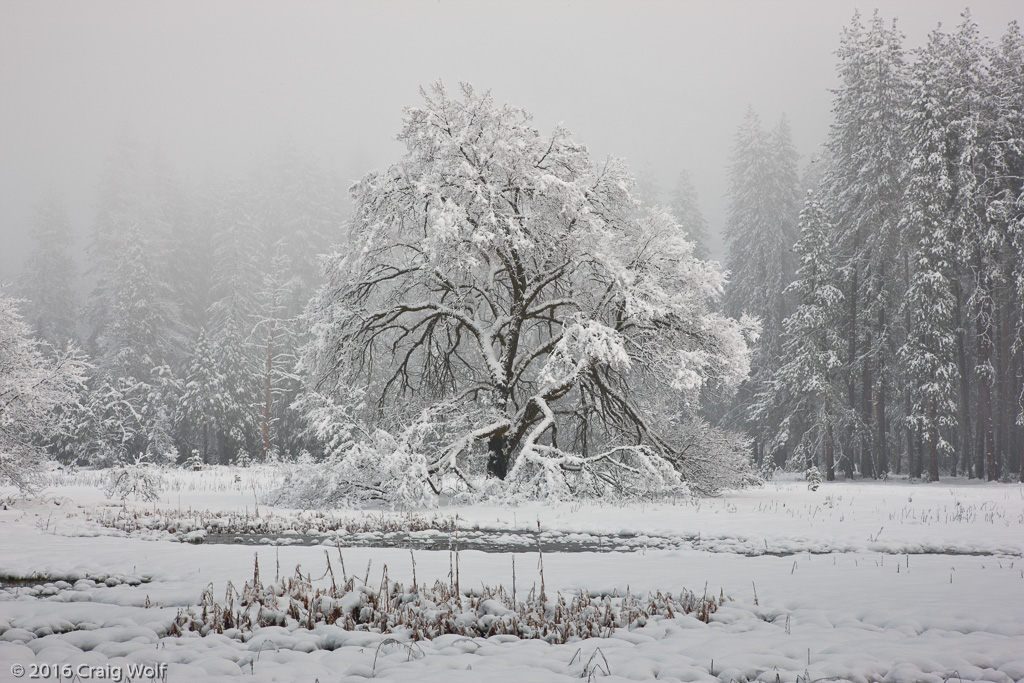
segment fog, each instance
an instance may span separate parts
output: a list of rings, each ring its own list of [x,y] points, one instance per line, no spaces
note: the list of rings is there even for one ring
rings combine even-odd
[[[418,87],[440,79],[453,88],[462,80],[492,91],[494,99],[531,110],[541,131],[563,122],[596,156],[617,155],[656,178],[666,196],[681,168],[691,170],[713,236],[712,255],[722,257],[718,234],[724,224],[727,161],[733,133],[749,103],[769,125],[785,113],[805,164],[827,136],[838,36],[855,11],[852,2],[452,2],[88,2],[18,2],[0,1],[0,283],[16,279],[27,248],[32,204],[48,186],[63,190],[83,248],[92,222],[98,177],[118,131],[129,126],[144,144],[161,149],[181,176],[198,185],[210,177],[238,173],[283,140],[312,152],[346,181],[396,160],[402,151],[394,139],[405,106],[419,103]],[[936,23],[954,26],[964,6],[960,2],[878,2],[883,17],[898,17],[909,47],[919,46]],[[973,3],[972,13],[984,33],[996,40],[1019,11],[1018,1]]]

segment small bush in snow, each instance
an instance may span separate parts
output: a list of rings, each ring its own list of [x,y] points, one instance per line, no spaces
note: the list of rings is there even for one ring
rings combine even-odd
[[[812,466],[805,474],[808,490],[815,491],[820,487],[822,481],[820,473],[817,467]]]
[[[133,463],[113,468],[109,472],[104,490],[108,497],[125,501],[129,496],[133,496],[138,500],[143,500],[148,502],[158,500],[163,487],[163,480],[160,474],[152,468],[140,463]]]
[[[426,463],[423,456],[381,430],[373,440],[353,443],[340,454],[333,455],[318,463],[299,463],[289,468],[282,486],[269,496],[273,504],[310,509],[319,509],[377,502],[395,508],[404,509],[436,506],[436,496],[428,489]]]

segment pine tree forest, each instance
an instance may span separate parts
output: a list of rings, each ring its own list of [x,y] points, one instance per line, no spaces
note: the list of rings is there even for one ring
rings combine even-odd
[[[947,474],[994,480],[1023,478],[1024,266],[1024,38],[1015,22],[996,45],[983,40],[968,11],[956,28],[931,32],[924,48],[907,52],[898,26],[876,14],[867,20],[858,15],[845,29],[837,52],[839,85],[834,91],[833,122],[813,187],[804,187],[803,209],[798,214],[787,202],[795,190],[792,164],[770,167],[767,160],[785,158],[783,145],[765,151],[767,138],[751,113],[737,136],[733,172],[730,257],[732,300],[750,304],[764,326],[759,356],[738,408],[749,420],[761,469],[819,467],[830,481],[839,474],[877,477],[900,473],[935,481]],[[773,249],[780,257],[761,262],[746,250]],[[759,196],[759,184],[777,183],[779,190]],[[751,216],[772,217],[772,233]],[[748,267],[753,263],[770,263],[776,270]]]

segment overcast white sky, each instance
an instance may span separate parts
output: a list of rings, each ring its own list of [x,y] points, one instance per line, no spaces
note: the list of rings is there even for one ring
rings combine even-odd
[[[244,169],[248,161],[287,138],[312,151],[348,179],[396,160],[402,151],[395,140],[404,106],[418,103],[418,87],[441,78],[453,88],[461,79],[491,90],[496,100],[531,110],[542,132],[561,121],[598,156],[622,156],[637,168],[647,165],[669,186],[680,169],[691,169],[713,232],[724,221],[726,164],[733,133],[749,103],[772,125],[785,112],[805,162],[827,135],[838,35],[858,4],[847,1],[525,1],[197,2],[79,2],[0,0],[0,282],[15,278],[24,254],[31,204],[48,184],[64,190],[80,233],[88,231],[99,172],[117,130],[128,122],[140,140],[159,146],[183,175],[195,179]],[[886,18],[898,17],[909,46],[920,45],[939,21],[951,29],[959,21],[964,1],[906,0],[859,5],[868,17],[876,5]],[[1024,14],[1019,0],[989,0],[971,5],[983,33],[997,40],[1009,21]]]

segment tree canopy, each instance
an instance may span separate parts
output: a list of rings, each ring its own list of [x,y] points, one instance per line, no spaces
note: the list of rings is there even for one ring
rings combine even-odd
[[[422,455],[434,489],[446,473],[467,479],[467,462],[485,455],[487,472],[528,493],[568,495],[625,488],[667,488],[689,478],[693,485],[719,486],[707,439],[700,444],[684,423],[696,424],[695,412],[704,391],[731,392],[749,370],[748,338],[757,332],[755,322],[734,320],[715,310],[725,279],[715,264],[694,258],[694,247],[668,211],[641,208],[630,193],[635,181],[619,159],[597,163],[561,126],[545,137],[532,126],[528,112],[509,106],[496,106],[489,95],[464,84],[455,98],[439,84],[423,92],[424,106],[407,109],[399,139],[407,148],[400,162],[365,177],[351,189],[355,207],[350,251],[326,259],[327,282],[307,311],[312,335],[303,360],[308,379],[307,405],[334,406],[352,418],[352,433],[400,432],[415,421],[438,437],[422,443]],[[326,410],[321,432],[337,431],[337,410]],[[342,451],[356,441],[336,438]],[[735,472],[736,461],[721,466]]]

